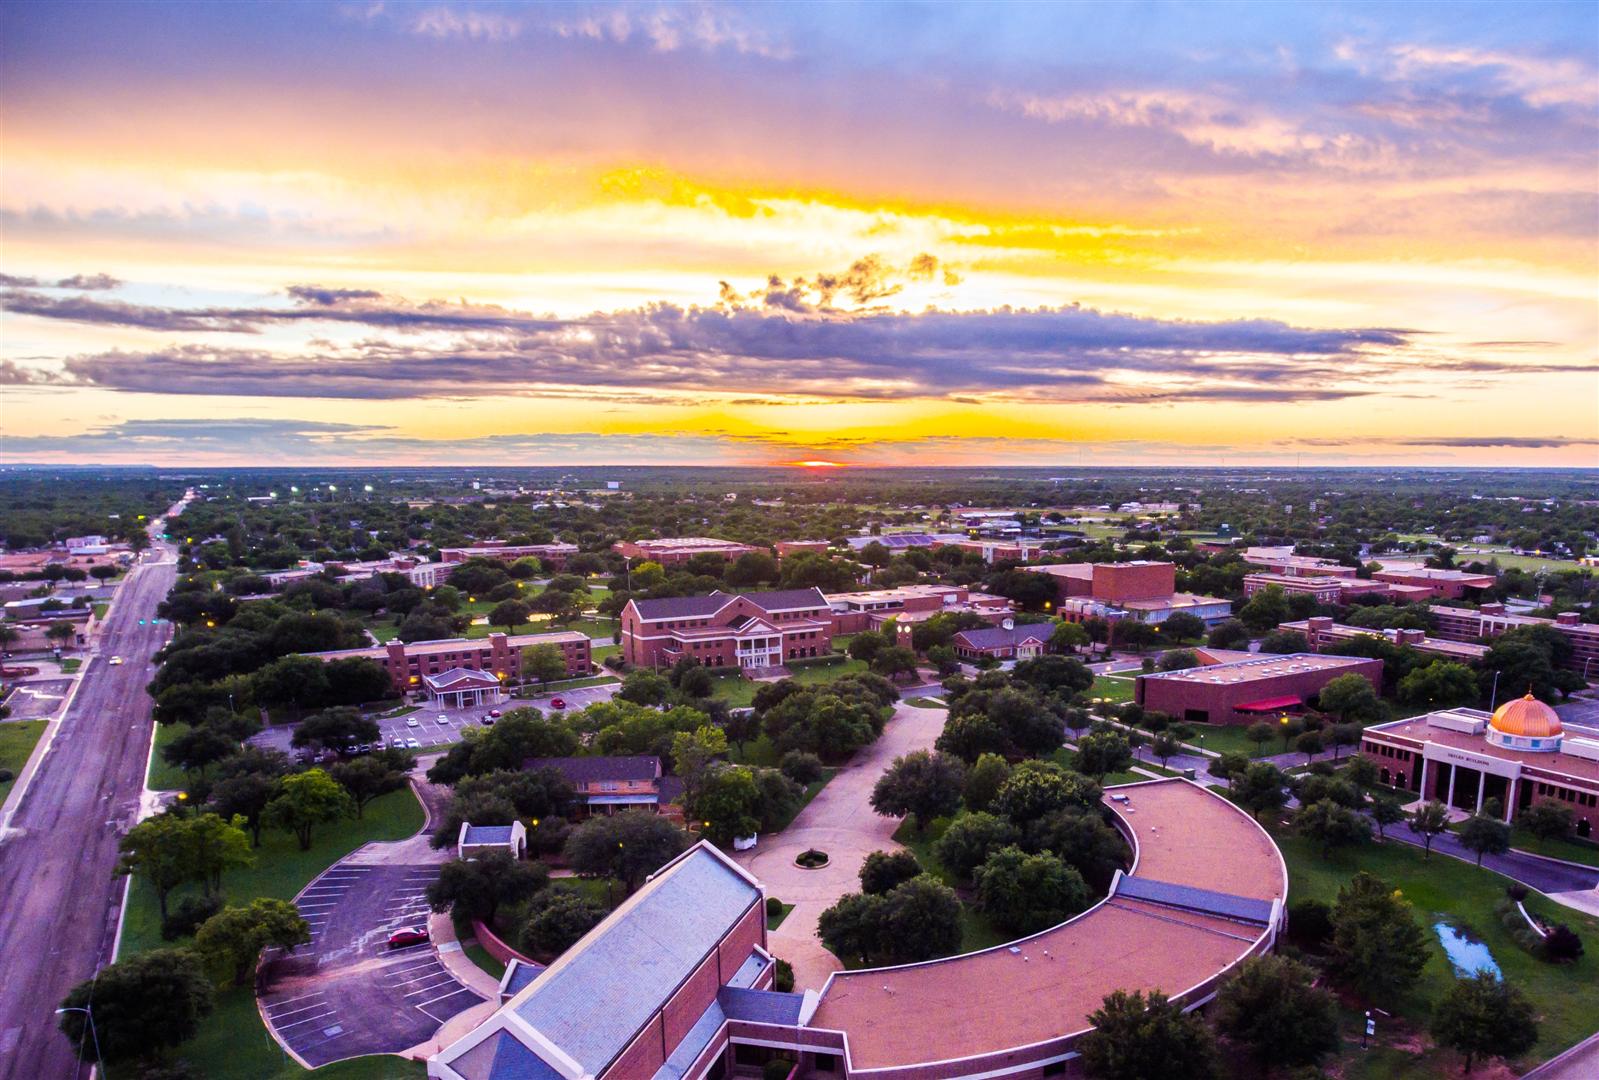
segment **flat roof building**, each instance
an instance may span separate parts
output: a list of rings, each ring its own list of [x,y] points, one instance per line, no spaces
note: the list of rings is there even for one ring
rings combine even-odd
[[[521,651],[528,646],[551,645],[560,649],[566,662],[568,678],[585,676],[591,673],[591,640],[587,635],[573,631],[555,632],[509,636],[497,631],[480,640],[460,638],[408,643],[396,640],[380,646],[306,653],[311,657],[325,661],[356,657],[374,660],[385,667],[397,691],[423,691],[425,679],[440,677],[459,670],[492,673],[498,681],[521,680]],[[461,684],[456,689],[467,690],[480,688]],[[451,688],[440,683],[440,689],[447,694]],[[432,693],[434,683],[425,687]]]
[[[1373,580],[1396,586],[1402,586],[1417,593],[1417,598],[1460,599],[1469,591],[1478,591],[1492,587],[1497,579],[1491,574],[1478,574],[1449,569],[1424,568],[1381,570],[1372,574]]]
[[[1048,575],[1056,584],[1056,600],[1051,604],[1055,613],[1067,621],[1080,622],[1092,617],[1113,620],[1129,618],[1156,625],[1177,613],[1191,614],[1213,625],[1232,616],[1230,600],[1177,591],[1175,585],[1176,568],[1174,563],[1141,560],[1124,563],[1074,563],[1022,567],[1026,571]]]
[[[558,542],[543,544],[511,545],[501,541],[484,541],[476,545],[440,549],[440,560],[445,563],[458,563],[474,558],[485,558],[510,563],[526,557],[536,558],[546,568],[557,570],[564,568],[567,562],[578,553],[578,545]]]
[[[1488,603],[1475,608],[1434,605],[1428,609],[1436,620],[1436,636],[1450,640],[1470,642],[1490,641],[1508,630],[1520,627],[1547,626],[1562,634],[1572,645],[1572,653],[1566,662],[1566,666],[1583,674],[1584,678],[1599,676],[1599,624],[1582,622],[1578,612],[1562,612],[1553,619],[1509,613],[1502,603]]]
[[[1355,567],[1345,566],[1332,560],[1315,557],[1294,555],[1292,547],[1250,547],[1245,549],[1243,557],[1246,564],[1258,567],[1279,575],[1298,577],[1332,576],[1353,578],[1358,575]]]
[[[618,541],[612,545],[614,551],[629,559],[653,561],[665,566],[683,563],[699,555],[711,555],[732,561],[747,553],[753,553],[761,550],[753,546],[720,539],[703,537],[685,537],[627,541]]]
[[[1454,641],[1428,636],[1425,631],[1414,629],[1376,629],[1351,626],[1337,623],[1331,617],[1319,616],[1304,620],[1279,623],[1279,629],[1303,634],[1312,650],[1319,652],[1338,643],[1364,637],[1378,637],[1396,645],[1412,648],[1419,652],[1467,664],[1477,664],[1488,650],[1488,646],[1477,643]]]
[[[1309,653],[1265,655],[1177,671],[1148,673],[1136,677],[1134,700],[1148,710],[1164,712],[1186,723],[1246,724],[1299,710],[1331,680],[1346,674],[1360,674],[1380,693],[1383,670],[1382,660]]]
[[[890,619],[901,623],[921,621],[944,612],[973,612],[995,623],[1014,610],[1009,598],[971,590],[964,586],[917,584],[891,588],[868,590],[859,592],[826,594],[825,598],[831,610],[834,634],[854,633],[877,628]]]

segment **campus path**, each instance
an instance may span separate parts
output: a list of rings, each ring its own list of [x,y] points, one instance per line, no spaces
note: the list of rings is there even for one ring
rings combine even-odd
[[[13,793],[15,799],[0,845],[0,1021],[0,1079],[73,1078],[89,1070],[77,1062],[71,1044],[59,1032],[53,1010],[70,988],[109,960],[125,882],[113,876],[119,837],[137,818],[152,731],[152,702],[144,687],[154,674],[151,656],[166,643],[169,626],[153,624],[156,608],[176,581],[176,565],[170,550],[148,555],[128,575],[85,660],[74,695]],[[126,657],[123,665],[109,665],[111,655]]]
[[[946,709],[912,707],[900,701],[881,738],[863,750],[829,782],[788,828],[734,858],[766,885],[767,895],[795,905],[778,929],[769,935],[769,949],[794,967],[796,990],[820,989],[830,973],[843,967],[839,960],[823,947],[816,935],[818,916],[846,893],[859,891],[859,870],[866,856],[876,850],[898,850],[901,846],[891,838],[901,819],[878,816],[868,802],[876,780],[898,755],[930,748],[944,726]],[[794,865],[795,856],[812,847],[829,853],[830,863],[819,870],[806,870]],[[903,690],[905,697],[916,697],[923,689]]]

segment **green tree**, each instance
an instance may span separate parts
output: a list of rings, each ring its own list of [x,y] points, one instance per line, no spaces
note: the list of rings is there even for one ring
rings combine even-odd
[[[658,706],[664,704],[669,696],[672,688],[668,679],[659,673],[645,669],[636,669],[626,675],[616,697],[623,701],[646,706]]]
[[[914,853],[907,849],[894,852],[876,851],[869,854],[864,861],[859,874],[862,892],[869,895],[886,894],[904,882],[920,875],[923,871]]]
[[[1211,630],[1207,638],[1207,643],[1211,648],[1227,650],[1247,650],[1250,642],[1249,629],[1238,619],[1228,619]]]
[[[1502,854],[1510,849],[1512,826],[1493,817],[1479,814],[1471,817],[1460,828],[1458,838],[1462,846],[1476,854],[1479,868],[1486,854]]]
[[[1006,819],[984,812],[972,812],[957,817],[935,843],[934,850],[940,863],[959,878],[970,879],[975,868],[986,860],[989,851],[1017,842],[1021,837],[1021,831]]]
[[[527,622],[530,612],[529,606],[521,600],[507,599],[495,605],[488,614],[489,626],[504,626],[507,634],[514,633],[516,627]]]
[[[1212,775],[1227,781],[1230,791],[1233,787],[1234,780],[1244,774],[1250,766],[1249,756],[1241,752],[1227,752],[1210,761],[1208,770]]]
[[[1400,801],[1392,796],[1380,795],[1373,798],[1370,809],[1371,816],[1377,827],[1379,839],[1385,839],[1385,828],[1405,820],[1406,814]]]
[[[965,776],[964,766],[959,759],[943,753],[916,751],[897,758],[879,778],[870,797],[872,807],[880,816],[899,817],[914,814],[918,832],[923,833],[934,818],[954,814],[959,807]]]
[[[993,753],[983,753],[967,772],[962,797],[967,809],[973,811],[987,810],[1012,770],[1004,757]]]
[[[762,797],[753,770],[745,766],[724,766],[707,772],[687,806],[694,819],[700,822],[705,836],[722,847],[729,846],[737,838],[755,835],[761,826]]]
[[[1570,809],[1555,802],[1543,800],[1533,804],[1518,817],[1518,824],[1536,837],[1546,840],[1562,839],[1569,835],[1573,827],[1574,818]]]
[[[310,942],[310,927],[293,903],[279,899],[257,898],[246,907],[228,906],[201,925],[195,936],[195,948],[210,967],[233,985],[245,985],[264,948],[271,946],[292,951],[296,946]]]
[[[1301,806],[1293,816],[1293,826],[1298,833],[1319,846],[1323,858],[1329,858],[1335,848],[1359,844],[1370,839],[1371,825],[1364,816],[1329,799],[1322,800]]]
[[[297,712],[305,706],[323,701],[330,691],[327,673],[323,661],[308,656],[288,655],[275,660],[256,671],[251,678],[252,693],[256,702],[267,708],[283,707]]]
[[[1169,672],[1189,669],[1199,666],[1200,662],[1196,653],[1190,649],[1172,649],[1163,654],[1159,659],[1156,666],[1158,671]]]
[[[1492,973],[1480,971],[1468,978],[1458,979],[1434,1008],[1431,1024],[1432,1035],[1438,1043],[1465,1055],[1463,1073],[1469,1073],[1477,1056],[1512,1059],[1528,1052],[1536,1045],[1538,1034],[1537,1015],[1533,1005],[1519,989],[1502,981]]]
[[[277,794],[277,779],[258,773],[245,773],[238,776],[224,778],[211,787],[210,804],[217,814],[228,820],[241,820],[250,834],[252,847],[259,847],[264,809]]]
[[[162,749],[162,757],[169,764],[182,769],[193,776],[203,778],[208,767],[226,758],[238,750],[238,741],[208,727],[193,727],[175,736]]]
[[[565,951],[604,918],[606,911],[602,905],[573,888],[556,884],[534,896],[527,906],[527,916],[521,927],[519,940],[523,949],[535,955],[554,957]]]
[[[1078,649],[1089,644],[1091,640],[1087,631],[1079,624],[1071,622],[1061,621],[1054,627],[1049,640],[1049,647],[1058,652],[1074,652]]]
[[[1266,1068],[1312,1065],[1339,1046],[1337,1001],[1331,993],[1314,985],[1315,974],[1308,966],[1287,957],[1269,954],[1248,958],[1221,988],[1212,1011],[1217,1031],[1249,1048]]]
[[[1085,908],[1088,902],[1088,889],[1080,873],[1049,852],[1029,855],[1016,846],[995,850],[973,873],[980,909],[1002,928],[1016,934],[1031,934],[1061,922]]]
[[[222,876],[224,870],[252,865],[254,861],[248,838],[241,828],[213,813],[202,813],[186,819],[187,839],[195,879],[201,881],[209,893],[220,893]]]
[[[1434,838],[1448,829],[1449,823],[1448,809],[1443,803],[1436,800],[1430,800],[1415,808],[1410,815],[1408,826],[1411,831],[1421,836],[1424,842],[1424,861],[1430,859],[1430,849]]]
[[[1296,752],[1303,753],[1306,757],[1307,766],[1314,757],[1324,749],[1323,736],[1318,732],[1308,731],[1300,734],[1294,741]]]
[[[1097,807],[1104,792],[1097,783],[1051,762],[1029,760],[1018,764],[1000,787],[991,805],[993,811],[1020,826],[1061,809]]]
[[[159,949],[131,955],[100,970],[96,976],[75,986],[61,1003],[60,1028],[84,1060],[94,1060],[96,1045],[108,1063],[152,1058],[163,1051],[192,1039],[214,1006],[214,988],[195,952],[187,949]],[[93,1007],[93,1038],[84,1010]]]
[[[1126,845],[1120,833],[1102,819],[1097,808],[1069,808],[1053,812],[1029,824],[1025,830],[1027,851],[1051,851],[1069,866],[1074,867],[1093,888],[1100,891],[1107,890],[1115,871],[1126,862]]]
[[[407,784],[407,774],[413,765],[413,759],[402,751],[394,750],[364,755],[352,761],[334,763],[329,770],[330,776],[349,793],[354,802],[357,818],[364,817],[364,807],[378,797],[404,788]]]
[[[357,709],[350,707],[336,707],[312,714],[295,727],[291,740],[291,746],[330,750],[341,752],[350,746],[377,742],[381,737],[381,731],[376,721],[363,717]]]
[[[954,891],[930,875],[923,874],[899,885],[883,896],[884,904],[879,951],[882,961],[893,964],[910,963],[949,955],[959,950],[961,939],[961,905]]]
[[[1366,998],[1379,1001],[1390,1000],[1412,986],[1419,977],[1428,957],[1427,939],[1415,919],[1412,907],[1393,886],[1362,870],[1340,891],[1331,918],[1333,933],[1329,950],[1329,970],[1336,978]]]
[[[871,671],[891,680],[903,675],[915,676],[917,672],[916,654],[909,649],[895,644],[879,649],[870,662]]]
[[[1273,585],[1254,593],[1236,613],[1239,620],[1254,633],[1266,633],[1289,619],[1290,612],[1285,594],[1281,587]]]
[[[1264,722],[1258,722],[1249,726],[1244,733],[1246,739],[1255,744],[1255,756],[1259,755],[1265,744],[1277,736],[1271,724]]]
[[[1206,624],[1200,617],[1184,612],[1176,612],[1158,626],[1162,634],[1169,642],[1194,641],[1202,639],[1206,633]],[[1178,670],[1169,668],[1164,670]]]
[[[1088,1016],[1093,1029],[1080,1040],[1079,1047],[1086,1073],[1097,1080],[1150,1080],[1154,1078],[1181,1077],[1185,1080],[1209,1080],[1218,1075],[1218,1060],[1213,1038],[1197,1015],[1186,1013],[1159,991],[1152,991],[1146,999],[1142,993],[1117,990],[1106,996],[1101,1007]]]
[[[818,935],[826,948],[841,959],[858,958],[864,961],[872,959],[878,951],[887,902],[886,895],[851,893],[843,896],[818,916]]]
[[[1126,770],[1132,763],[1131,750],[1125,737],[1114,732],[1102,732],[1086,736],[1078,742],[1078,751],[1072,766],[1077,770],[1101,782],[1109,774]]]
[[[64,649],[76,637],[76,630],[73,624],[67,621],[56,621],[49,624],[45,632],[47,639],[55,643],[57,649]]]
[[[1301,653],[1309,651],[1309,645],[1305,635],[1297,631],[1278,628],[1270,631],[1262,637],[1259,650],[1262,654],[1284,655]]]
[[[1269,763],[1258,762],[1249,766],[1239,779],[1232,782],[1233,795],[1240,805],[1249,810],[1254,818],[1258,821],[1262,812],[1277,812],[1286,804],[1285,779],[1281,771]]]
[[[646,811],[629,811],[615,815],[592,818],[573,829],[566,842],[564,854],[569,865],[579,874],[592,877],[613,877],[623,882],[628,892],[634,891],[647,875],[654,872],[685,849],[688,839],[682,830],[666,819]]]
[[[546,644],[523,647],[520,657],[520,673],[522,678],[535,680],[542,685],[564,677],[568,671],[565,656],[558,646]]]
[[[313,828],[317,825],[331,822],[354,815],[354,801],[347,791],[323,770],[314,768],[305,772],[284,777],[280,783],[280,792],[265,808],[263,819],[268,826],[283,828],[295,833],[301,851],[311,850]]]
[[[1327,683],[1320,692],[1318,698],[1321,710],[1336,715],[1341,723],[1365,723],[1383,719],[1388,712],[1377,691],[1365,677],[1353,673],[1335,678]]]
[[[119,842],[120,859],[117,868],[117,874],[137,876],[147,882],[155,891],[162,920],[168,916],[168,896],[177,886],[197,877],[188,819],[177,813],[166,813],[149,818],[130,829]]]
[[[506,851],[494,850],[468,860],[452,860],[441,865],[438,877],[426,887],[426,895],[430,908],[437,912],[451,910],[460,917],[492,924],[501,907],[526,901],[544,887],[549,879],[548,869],[542,863],[519,860]]]
[[[1443,660],[1436,660],[1426,666],[1414,669],[1399,680],[1397,690],[1398,699],[1407,705],[1426,706],[1433,710],[1475,705],[1479,699],[1476,673],[1466,665]]]

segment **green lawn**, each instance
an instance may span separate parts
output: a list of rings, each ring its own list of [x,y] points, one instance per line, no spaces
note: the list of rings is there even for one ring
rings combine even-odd
[[[103,619],[111,606],[109,602],[102,602],[91,605],[96,620]]]
[[[763,734],[758,737],[742,745],[734,744],[730,745],[728,755],[729,760],[738,764],[775,768],[779,765],[780,756],[769,736]]]
[[[905,699],[904,704],[911,707],[928,709],[937,708],[947,708],[947,703],[940,699],[928,697],[912,697],[914,698]]]
[[[186,785],[186,775],[184,770],[167,764],[162,757],[162,748],[191,728],[188,724],[161,724],[155,724],[154,749],[150,762],[146,785],[150,790],[159,791],[182,790]]]
[[[84,661],[80,658],[65,658],[58,663],[62,674],[72,674],[77,672],[81,667]]]
[[[870,667],[863,661],[846,658],[842,654],[829,657],[797,662],[789,666],[791,680],[802,685],[816,685],[826,683],[843,676],[867,671]],[[749,680],[734,672],[713,675],[713,696],[722,699],[735,708],[746,707],[752,704],[756,692],[761,684]]]
[[[1440,854],[1425,861],[1422,851],[1404,843],[1371,844],[1322,859],[1312,845],[1275,827],[1273,833],[1287,860],[1290,874],[1289,899],[1335,901],[1338,889],[1359,869],[1372,872],[1402,891],[1427,929],[1431,956],[1416,988],[1397,1006],[1400,1017],[1411,1026],[1424,1029],[1433,1004],[1452,984],[1453,976],[1431,925],[1441,919],[1468,931],[1487,945],[1507,980],[1516,984],[1534,1001],[1541,1018],[1539,1043],[1529,1060],[1544,1060],[1593,1033],[1593,1018],[1599,1015],[1599,962],[1592,950],[1573,965],[1544,964],[1520,949],[1495,916],[1493,908],[1503,896],[1507,878]],[[1599,942],[1599,921],[1533,893],[1525,903],[1531,912],[1571,925],[1587,942]],[[1445,1065],[1430,1054],[1432,1059],[1427,1075],[1440,1075]],[[1342,1075],[1408,1075],[1373,1071],[1368,1065],[1359,1072]]]
[[[1133,701],[1135,682],[1133,678],[1108,675],[1098,675],[1087,692],[1090,699],[1100,699],[1118,704]]]
[[[180,1047],[179,1055],[196,1067],[199,1075],[219,1080],[284,1080],[311,1076],[341,1080],[382,1080],[425,1076],[425,1067],[396,1057],[378,1056],[355,1059],[307,1072],[287,1056],[264,1028],[250,987],[219,992],[215,1011],[202,1025],[196,1038]],[[367,841],[403,839],[420,829],[425,815],[410,787],[372,801],[362,817],[319,828],[310,851],[300,852],[292,833],[265,830],[254,866],[229,872],[222,882],[227,902],[241,904],[257,897],[292,899],[316,874]],[[162,942],[157,900],[153,890],[137,879],[129,893],[121,947],[123,955],[185,942]],[[174,903],[182,890],[170,898]]]
[[[493,958],[484,947],[473,938],[470,943],[463,945],[463,952],[473,963],[497,980],[503,977],[506,965]]]
[[[772,831],[779,832],[787,827],[793,820],[820,792],[837,773],[839,769],[829,768],[824,770],[823,775],[820,779],[807,785],[801,800],[792,816],[778,824]]]
[[[1592,866],[1599,867],[1599,844],[1571,837],[1565,839],[1543,840],[1518,827],[1513,833],[1512,843],[1515,848],[1536,854]]]
[[[7,797],[48,724],[44,719],[0,723],[0,769],[9,770],[13,775],[11,779],[0,781],[0,803]]]
[[[795,905],[786,903],[781,903],[781,909],[779,913],[775,915],[768,914],[767,919],[767,928],[769,932],[776,930],[786,918],[793,909]]]
[[[1109,774],[1100,781],[1103,786],[1142,782],[1150,778],[1127,771]],[[1074,751],[1062,747],[1050,755],[1048,759],[1071,770],[1076,755]],[[1160,771],[1160,766],[1147,762],[1139,761],[1135,763],[1155,771]]]

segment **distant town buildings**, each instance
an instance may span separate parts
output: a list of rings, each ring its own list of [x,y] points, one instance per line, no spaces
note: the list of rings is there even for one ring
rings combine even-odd
[[[1491,574],[1479,574],[1450,569],[1421,568],[1382,570],[1373,573],[1372,580],[1414,591],[1413,599],[1461,599],[1467,592],[1491,588],[1497,579]]]
[[[1135,701],[1147,710],[1163,712],[1185,723],[1248,724],[1299,710],[1328,683],[1341,675],[1356,674],[1368,680],[1376,691],[1381,692],[1382,660],[1308,653],[1258,656],[1170,672],[1141,674],[1135,681]]]
[[[578,545],[567,543],[555,543],[520,545],[511,545],[501,541],[484,541],[477,545],[440,549],[440,560],[445,563],[458,563],[474,558],[486,558],[508,563],[527,557],[536,558],[546,569],[558,571],[564,568],[567,562],[578,553]]]
[[[1304,634],[1311,649],[1318,652],[1337,644],[1362,637],[1374,637],[1427,654],[1467,664],[1474,664],[1480,661],[1490,647],[1479,643],[1429,637],[1425,631],[1417,629],[1373,629],[1339,624],[1327,615],[1280,623],[1279,629]]]
[[[963,586],[917,584],[891,588],[825,595],[833,619],[833,634],[851,634],[866,630],[875,630],[891,619],[898,625],[914,624],[942,613],[972,612],[996,624],[1005,616],[1013,613],[1013,605],[1007,598],[970,590]]]

